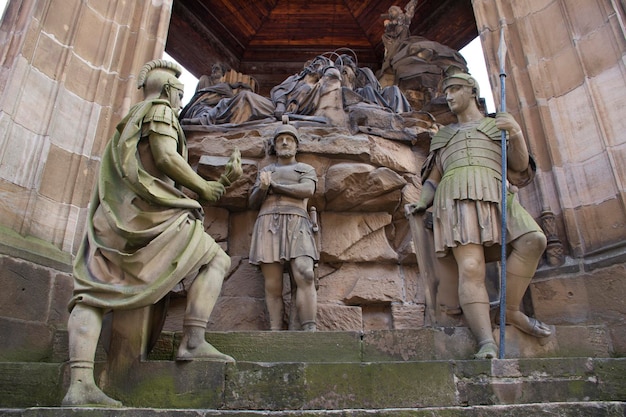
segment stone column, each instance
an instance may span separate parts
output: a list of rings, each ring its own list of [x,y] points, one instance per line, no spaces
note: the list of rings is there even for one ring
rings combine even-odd
[[[97,174],[101,154],[116,125],[127,112],[131,104],[143,98],[136,86],[136,74],[145,62],[163,56],[173,0],[146,1],[103,0],[10,0],[0,27],[0,253],[30,261],[31,269],[24,268],[23,276],[36,281],[28,285],[27,295],[51,311],[20,323],[20,333],[49,336],[38,338],[34,352],[45,351],[51,329],[47,326],[67,323],[66,305],[72,286],[69,274],[53,274],[46,283],[36,264],[71,273],[71,260],[83,236],[87,207]],[[123,367],[144,353],[151,322],[141,318],[152,313],[148,310],[128,313],[138,317],[140,324],[125,333],[124,320],[113,321],[114,334],[128,334],[112,344],[112,352],[124,351],[128,356],[114,356],[113,365]],[[0,318],[0,338],[8,336],[15,320],[24,318],[23,297],[5,297],[8,301]],[[8,273],[0,276],[7,294],[20,294],[22,284]],[[11,349],[1,349],[0,354],[11,355]]]
[[[68,263],[83,235],[86,211],[102,151],[115,126],[133,103],[141,98],[135,84],[135,75],[145,62],[161,56],[165,46],[173,0],[148,1],[98,0],[11,0],[0,28],[0,194],[0,233],[2,244],[20,248],[26,252],[56,252],[62,254],[62,262]]]
[[[494,0],[473,0],[474,11],[494,91],[499,91],[497,52],[501,26],[504,25],[508,52],[506,63],[507,108],[521,123],[531,149],[538,162],[538,182],[532,190],[521,192],[526,205],[538,215],[546,210],[557,218],[550,218],[552,229],[558,231],[566,241],[570,254],[580,259],[612,249],[624,254],[626,237],[626,120],[623,113],[626,106],[626,52],[624,3],[617,0],[570,1],[566,0],[522,1]]]

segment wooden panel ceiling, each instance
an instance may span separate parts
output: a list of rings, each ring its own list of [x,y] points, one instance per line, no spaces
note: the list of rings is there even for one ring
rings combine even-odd
[[[260,83],[262,95],[292,74],[299,72],[308,59],[343,48],[349,48],[355,53],[361,66],[368,66],[375,71],[380,68],[384,52],[382,41],[384,15],[392,4],[403,8],[409,0],[293,0],[174,0],[166,51],[196,76],[209,73],[214,62],[225,62],[237,71],[253,76]],[[411,26],[411,34],[425,37],[459,50],[478,35],[470,0],[419,0]]]

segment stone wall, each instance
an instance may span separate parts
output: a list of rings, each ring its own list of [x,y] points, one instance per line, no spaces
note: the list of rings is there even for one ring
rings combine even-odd
[[[520,120],[538,164],[539,173],[534,185],[524,192],[526,206],[539,217],[545,212],[555,213],[558,233],[569,256],[562,267],[543,269],[530,287],[537,316],[553,324],[596,323],[608,326],[616,355],[626,354],[624,335],[626,311],[624,297],[626,278],[626,182],[626,121],[624,117],[626,82],[626,10],[623,1],[601,0],[580,1],[554,0],[515,2],[504,0],[474,0],[474,12],[494,90],[499,90],[497,53],[502,25],[508,50],[506,62],[507,109]]]
[[[0,28],[0,158],[0,227],[48,243],[69,254],[74,253],[83,233],[84,218],[99,162],[99,157],[116,124],[127,111],[131,103],[140,99],[133,82],[134,75],[145,62],[161,55],[164,48],[169,21],[171,1],[149,2],[58,0],[16,0],[10,2]],[[32,247],[25,239],[22,243],[26,252]]]
[[[52,347],[54,344],[55,328],[66,328],[68,316],[67,303],[72,292],[72,279],[71,274],[13,257],[0,255],[0,280],[2,287],[0,294],[0,356],[0,362],[49,361],[53,355]]]
[[[49,357],[55,328],[67,326],[67,304],[72,290],[71,271],[72,256],[82,238],[87,206],[99,164],[100,155],[115,126],[139,96],[133,79],[144,62],[162,56],[169,24],[171,0],[155,2],[112,0],[10,0],[0,27],[0,254],[0,282],[2,289],[0,300],[0,357],[4,361],[44,360]]]
[[[605,0],[576,1],[554,0],[512,2],[507,0],[475,0],[473,6],[494,90],[499,90],[499,66],[497,54],[502,24],[508,51],[506,61],[507,110],[515,114],[522,124],[540,168],[533,195],[527,195],[529,208],[538,214],[545,210],[554,212],[559,220],[559,231],[569,253],[576,258],[595,255],[610,248],[621,246],[621,253],[626,252],[626,170],[626,120],[623,115],[626,104],[626,38],[624,2]]]
[[[318,240],[321,257],[319,269],[318,312],[318,330],[354,330],[418,328],[424,326],[424,289],[420,279],[407,222],[403,213],[403,205],[418,199],[420,186],[419,172],[425,156],[424,143],[414,146],[409,142],[392,141],[374,135],[360,134],[352,135],[340,129],[318,125],[295,122],[301,136],[297,159],[315,167],[319,179],[315,196],[308,202],[318,210],[320,229]],[[209,325],[209,330],[260,330],[269,328],[264,299],[263,276],[258,268],[248,263],[251,233],[258,212],[247,208],[248,192],[255,180],[258,170],[275,160],[265,155],[266,139],[272,136],[279,122],[230,129],[191,127],[187,130],[190,158],[200,174],[209,179],[218,178],[219,169],[236,146],[242,153],[244,174],[214,207],[206,207],[206,229],[227,251],[233,260],[233,266]],[[174,299],[166,326],[167,330],[180,330],[184,299]],[[288,278],[285,274],[285,296],[288,305]]]

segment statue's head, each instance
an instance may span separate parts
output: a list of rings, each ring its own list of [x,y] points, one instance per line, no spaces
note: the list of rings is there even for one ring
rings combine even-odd
[[[463,86],[470,87],[475,95],[476,104],[480,107],[480,91],[478,83],[470,74],[455,66],[449,66],[445,72],[446,77],[442,80],[442,90],[445,94],[447,88],[454,85],[458,85]]]
[[[278,127],[276,129],[273,136],[269,142],[268,154],[272,155],[276,155],[275,142],[276,138],[283,134],[289,134],[295,139],[297,147],[299,144],[299,135],[297,130],[294,125],[289,124],[289,120],[287,115],[283,115],[282,124]]]
[[[218,80],[225,76],[228,71],[229,71],[229,67],[227,65],[220,62],[221,63],[215,63],[212,67],[211,79]]]
[[[332,65],[332,61],[328,58],[321,55],[314,57],[314,59],[310,60],[305,63],[303,72],[310,74],[317,74],[321,76],[325,67],[329,65]]]
[[[389,18],[393,19],[398,17],[399,16],[403,13],[401,8],[399,6],[393,5],[391,6],[390,6],[388,10],[388,14]]]
[[[335,61],[335,65],[340,71],[342,85],[352,88],[354,88],[356,84],[356,80],[358,72],[358,67],[354,59],[350,55],[346,54],[341,54]]]
[[[184,86],[178,79],[182,72],[181,66],[173,62],[159,59],[148,62],[143,66],[138,75],[138,88],[143,88],[144,95],[144,99],[154,99],[161,98],[169,101],[172,107],[176,110],[180,109],[181,105],[182,95],[184,91]]]
[[[358,66],[353,57],[347,54],[341,54],[335,61],[335,66],[339,68],[348,67],[350,68],[356,73],[358,69]]]
[[[468,73],[463,71],[457,67],[451,66],[446,69],[446,76],[443,80],[442,85],[442,90],[445,94],[447,88],[453,85],[458,85],[471,87],[476,95],[477,98],[480,97],[480,93],[479,86],[475,78],[474,78]]]

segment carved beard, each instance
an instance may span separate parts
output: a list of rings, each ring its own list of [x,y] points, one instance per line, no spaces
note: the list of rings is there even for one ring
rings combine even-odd
[[[280,149],[276,149],[276,155],[280,158],[284,158],[289,159],[296,156],[296,151],[294,151],[278,148]]]

